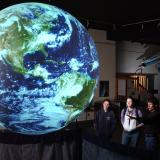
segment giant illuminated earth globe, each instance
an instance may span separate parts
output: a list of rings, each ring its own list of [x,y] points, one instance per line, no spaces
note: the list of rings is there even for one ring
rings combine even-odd
[[[83,111],[92,100],[98,79],[98,70],[99,64],[97,56],[97,53],[94,42],[86,30],[79,21],[69,14],[58,8],[50,5],[38,3],[22,3],[7,8],[0,11],[0,125],[14,132],[25,134],[43,134],[58,130],[64,127],[73,120],[77,118],[79,114]]]

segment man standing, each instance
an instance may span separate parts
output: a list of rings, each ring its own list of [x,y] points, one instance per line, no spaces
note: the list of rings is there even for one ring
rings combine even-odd
[[[122,140],[122,144],[132,147],[136,147],[137,145],[140,133],[139,129],[142,125],[143,127],[143,123],[138,123],[140,122],[135,119],[128,118],[130,117],[128,116],[137,117],[142,117],[142,114],[140,110],[135,107],[133,102],[133,98],[129,97],[126,102],[126,106],[121,112],[121,123],[123,127]]]
[[[158,142],[159,126],[159,118],[160,120],[159,116],[160,116],[159,112],[156,108],[156,104],[154,100],[153,99],[149,99],[147,103],[147,111],[144,117],[142,118],[137,118],[133,116],[133,117],[128,115],[129,118],[131,119],[135,119],[139,121],[139,122],[143,122],[144,123],[144,127],[145,141],[146,149],[149,151],[155,152],[158,151]]]

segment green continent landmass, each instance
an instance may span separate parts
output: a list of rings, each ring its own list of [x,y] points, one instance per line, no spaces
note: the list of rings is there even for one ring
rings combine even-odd
[[[86,105],[91,98],[96,84],[96,80],[94,79],[92,79],[86,74],[75,72],[68,73],[68,72],[63,74],[57,79],[56,84],[57,88],[56,96],[54,97],[56,102],[58,100],[64,108],[66,110],[69,112],[72,112],[78,110],[83,110]]]
[[[53,97],[54,102],[58,104],[68,113],[66,113],[68,116],[66,121],[66,125],[68,123],[80,114],[84,109],[84,107],[86,107],[88,103],[91,99],[96,85],[96,80],[91,78],[89,75],[83,73],[75,72],[65,72],[67,73],[63,73],[60,77],[59,76],[55,82],[56,84],[56,90],[55,97]]]
[[[0,51],[6,50],[8,52],[3,55],[3,58],[7,64],[11,65],[13,70],[18,73],[23,74],[27,74],[27,70],[24,66],[23,57],[27,54],[35,53],[35,51],[40,51],[46,56],[47,56],[46,52],[44,48],[44,44],[40,43],[38,43],[34,46],[32,46],[32,42],[34,42],[41,31],[45,31],[47,32],[50,30],[51,26],[51,24],[46,24],[44,17],[44,15],[41,15],[41,17],[37,17],[36,19],[32,20],[25,18],[21,17],[17,14],[18,15],[9,15],[11,16],[7,19],[11,21],[12,21],[12,16],[16,16],[18,20],[19,21],[14,21],[11,25],[2,30],[3,34],[0,34]],[[28,30],[30,26],[36,25],[37,24],[41,24],[39,30],[34,31],[32,32],[27,30],[28,27]],[[1,25],[3,26],[3,23],[5,23],[4,18],[3,20],[0,24]],[[0,31],[1,33],[1,29]]]
[[[91,97],[93,93],[93,90],[95,86],[96,82],[96,80],[88,80],[84,83],[82,91],[77,95],[69,98],[68,97],[65,103],[66,105],[66,109],[67,107],[68,106],[72,106],[67,108],[69,109],[80,110],[83,110],[84,106],[86,106],[86,105],[88,101]]]
[[[7,29],[4,34],[0,36],[0,45],[1,43],[0,50],[1,50],[7,49],[7,52],[3,57],[8,64],[12,66],[13,70],[19,73],[25,73],[26,71],[25,67],[24,69],[23,58],[23,52],[24,54],[27,50],[26,46],[25,46],[31,37],[25,30],[21,24],[20,20],[19,23],[20,26],[21,30],[20,32],[19,29],[16,23],[14,23],[10,26]]]
[[[42,5],[42,9],[44,9],[44,12],[42,12],[41,7],[31,7],[29,6],[26,10],[20,7],[20,8],[16,7],[6,11],[4,10],[2,15],[0,18],[0,59],[3,59],[5,63],[11,66],[14,71],[20,74],[27,75],[35,77],[39,77],[43,79],[47,83],[52,83],[49,78],[50,73],[39,64],[30,70],[26,69],[24,63],[24,57],[28,54],[33,54],[38,51],[46,57],[49,56],[45,46],[49,41],[54,43],[49,47],[56,47],[61,42],[60,38],[65,41],[63,37],[64,37],[67,31],[67,24],[64,29],[57,31],[57,27],[61,27],[61,17],[58,12],[53,9],[52,7],[48,7],[48,5]],[[30,15],[27,15],[31,12],[34,18],[30,18]],[[62,65],[66,62],[60,62],[58,64]],[[52,34],[49,32],[52,31]]]

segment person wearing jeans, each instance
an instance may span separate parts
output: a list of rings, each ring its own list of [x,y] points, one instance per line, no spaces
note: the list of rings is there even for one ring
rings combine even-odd
[[[141,117],[137,118],[133,116],[129,116],[129,115],[127,116],[131,119],[135,119],[139,121],[140,122],[144,123],[144,127],[145,141],[145,145],[147,150],[149,151],[156,152],[158,148],[158,140],[159,128],[158,123],[160,122],[159,119],[160,114],[158,110],[156,108],[155,103],[153,99],[149,99],[147,103],[147,111],[144,117],[143,118]]]
[[[145,134],[145,141],[146,149],[153,152],[157,150],[158,142],[158,136],[157,135],[149,134]]]
[[[127,131],[124,130],[122,136],[122,144],[132,147],[136,147],[137,145],[138,140],[139,136],[140,132],[139,134],[139,131],[135,130],[136,131],[129,131],[131,132]]]
[[[142,125],[143,127],[143,123],[139,123],[136,119],[132,119],[127,116],[130,115],[128,116],[138,117],[142,117],[142,114],[140,110],[134,106],[133,99],[134,98],[129,97],[126,102],[126,106],[121,112],[121,123],[123,127],[122,140],[122,144],[125,145],[132,147],[136,147],[137,145],[140,133],[139,129]]]

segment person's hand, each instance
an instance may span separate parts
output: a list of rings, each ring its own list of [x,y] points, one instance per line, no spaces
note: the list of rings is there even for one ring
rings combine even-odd
[[[127,115],[127,116],[131,119],[135,119],[137,118],[129,115]]]
[[[135,127],[138,128],[139,128],[143,126],[145,124],[141,123]]]

